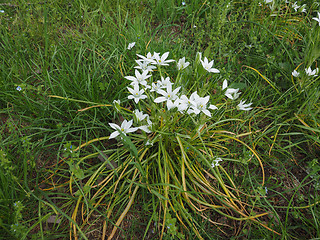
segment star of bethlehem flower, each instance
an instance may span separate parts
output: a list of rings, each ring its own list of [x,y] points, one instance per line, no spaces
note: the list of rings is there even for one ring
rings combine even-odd
[[[114,107],[116,110],[116,111],[120,112],[121,111],[120,102],[121,104],[120,100],[114,100],[113,103]]]
[[[203,61],[200,59],[201,62],[203,67],[206,71],[216,73],[220,73],[220,71],[218,69],[214,68],[212,68],[214,61],[213,59],[210,63],[206,57],[205,57]]]
[[[128,98],[129,99],[134,99],[134,100],[136,104],[138,103],[140,99],[145,99],[148,97],[142,93],[144,93],[144,89],[139,90],[139,86],[140,85],[136,84],[132,86],[134,87],[133,89],[128,87],[127,86],[128,91],[133,95],[129,95]]]
[[[166,60],[169,54],[169,52],[165,52],[160,58],[160,54],[155,52],[153,56],[154,61],[150,63],[155,64],[159,66],[168,66],[170,62],[174,62],[175,60],[172,59]]]
[[[227,82],[226,78],[223,82],[222,90],[226,89],[225,96],[226,96],[230,99],[234,100],[238,98],[241,93],[240,91],[239,93],[239,89],[229,88],[227,88],[228,85]]]
[[[161,81],[158,81],[160,85],[161,88],[167,88],[168,85],[172,85],[171,86],[174,84],[170,81],[170,78],[168,77],[165,78],[161,77]]]
[[[238,110],[241,110],[248,111],[252,109],[250,106],[252,105],[252,103],[246,104],[245,103],[246,101],[241,100],[239,104],[237,106]]]
[[[295,70],[292,72],[292,76],[297,77],[299,77],[300,73]]]
[[[187,67],[187,65],[188,67],[190,63],[189,62],[185,62],[185,57],[184,57],[180,59],[179,60],[177,64],[177,67],[179,71],[180,71]]]
[[[165,91],[161,89],[157,92],[162,95],[162,97],[158,97],[153,101],[156,103],[164,102],[165,101],[167,102],[167,106],[168,110],[169,110],[174,107],[175,107],[175,105],[173,101],[177,99],[178,98],[177,94],[181,87],[175,88],[177,89],[172,90],[172,86],[170,83],[167,87],[166,91]]]
[[[148,52],[146,57],[142,55],[138,54],[136,55],[141,58],[141,60],[149,62],[154,62],[154,59],[153,54],[152,54],[149,52]]]
[[[320,27],[320,12],[317,12],[318,16],[319,17],[316,17],[312,18],[312,19],[317,21],[319,24]]]
[[[146,119],[147,121],[147,125],[140,126],[139,129],[145,131],[146,133],[150,133],[152,132],[151,128],[152,130],[152,124],[153,124],[151,120],[150,119],[149,115],[145,114],[147,115]]]
[[[156,68],[156,66],[150,65],[150,62],[145,60],[135,60],[138,65],[139,66],[136,66],[133,68],[140,69],[143,71],[145,71],[152,72],[154,68],[155,70]]]
[[[303,4],[300,9],[301,11],[302,12],[307,13],[306,4]]]
[[[149,116],[147,115],[149,114],[144,114],[143,112],[138,110],[139,109],[135,109],[133,112],[136,117],[138,121],[142,121]]]
[[[129,42],[127,49],[130,50],[134,47],[136,43],[134,42],[130,43]]]
[[[150,92],[155,92],[153,91],[158,92],[158,90],[160,90],[162,86],[160,82],[159,81],[155,83],[153,83],[151,84],[151,88]]]
[[[182,112],[186,110],[188,114],[193,113],[193,110],[190,108],[195,105],[195,102],[190,99],[185,95],[182,95],[179,100],[178,111]]]
[[[296,1],[293,5],[292,3],[292,6],[294,9],[296,13],[297,11],[300,7],[299,4],[298,6]]]
[[[223,161],[222,160],[220,157],[216,157],[213,161],[211,165],[212,168],[216,167],[220,165],[219,162]]]
[[[313,70],[312,70],[310,66],[308,69],[305,69],[306,74],[309,76],[314,76],[314,77],[319,75],[317,75],[318,71],[318,68],[317,68]]]
[[[131,81],[132,81],[131,85],[136,85],[140,84],[146,87],[147,87],[147,83],[146,79],[147,79],[152,76],[151,75],[147,75],[148,73],[148,71],[143,71],[142,75],[138,70],[135,70],[135,77],[131,76],[125,76],[125,78]]]
[[[210,98],[210,96],[202,97],[201,97],[196,93],[195,93],[192,98],[194,105],[193,104],[192,109],[195,114],[200,114],[198,113],[202,112],[206,115],[210,117],[211,117],[211,113],[210,112],[207,108],[207,105]],[[213,110],[216,109],[217,109],[217,107],[213,105],[209,105],[209,107],[208,108]]]
[[[120,133],[120,132],[124,134],[125,136],[128,133],[134,132],[139,128],[133,127],[131,127],[133,122],[133,120],[127,121],[128,120],[124,120],[121,125],[121,126],[118,125],[113,123],[109,123],[110,127],[116,130],[115,132],[111,133],[110,137],[108,138],[111,139],[116,137],[121,134]]]

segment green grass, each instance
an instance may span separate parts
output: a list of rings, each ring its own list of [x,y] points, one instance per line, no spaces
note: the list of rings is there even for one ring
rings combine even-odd
[[[83,0],[51,2],[17,0],[0,4],[0,57],[0,239],[107,239],[112,236],[124,239],[299,239],[303,236],[308,239],[320,239],[320,185],[320,160],[319,77],[306,76],[304,68],[318,68],[320,53],[320,25],[313,19],[320,10],[315,1],[298,1],[299,5],[306,4],[306,12],[296,11],[284,1],[277,1],[272,5],[257,1],[184,1],[143,1],[131,0],[103,1]],[[160,74],[168,76],[180,86],[186,96],[197,90],[200,96],[210,95],[210,102],[218,107],[209,119],[203,115],[190,119],[171,111],[161,112],[156,104],[139,105],[146,112],[153,114],[152,122],[158,122],[156,116],[163,119],[152,134],[135,133],[120,140],[107,140],[113,131],[109,123],[118,123],[132,118],[132,112],[138,105],[128,99],[128,81],[124,76],[133,76],[138,54],[170,51],[169,59],[185,58],[191,65],[181,74],[176,70],[175,63],[154,72],[153,81],[160,80]],[[239,88],[242,93],[239,98],[253,103],[251,112],[235,110],[238,100],[229,100],[220,92],[224,78],[228,80],[229,87]],[[203,53],[220,70],[219,74],[206,73],[195,59],[198,51]],[[211,168],[210,164],[216,155],[224,159],[219,167]],[[121,100],[120,112],[115,109],[113,101]],[[296,68],[301,74],[294,78],[291,73]],[[151,147],[144,147],[147,139],[155,144]],[[137,43],[130,51],[126,47],[132,42]]]

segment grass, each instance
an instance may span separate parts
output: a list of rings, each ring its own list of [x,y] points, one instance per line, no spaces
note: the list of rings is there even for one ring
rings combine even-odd
[[[292,8],[294,2],[276,1],[269,4],[257,1],[184,1],[139,1],[134,0],[102,1],[83,0],[50,2],[18,0],[0,4],[0,87],[0,185],[0,236],[4,239],[235,239],[281,239],[320,238],[319,197],[320,160],[319,77],[305,74],[305,68],[317,69],[320,55],[320,26],[314,19],[319,11],[319,3],[312,1],[298,1],[298,5],[305,4],[306,12]],[[146,100],[136,105],[128,96],[126,76],[133,76],[138,53],[145,56],[148,52],[170,52],[169,58],[177,60],[185,56],[190,65],[183,71],[178,73],[174,63],[155,71],[152,77],[154,82],[160,79],[160,74],[171,79],[188,96],[196,90],[200,96],[210,96],[210,102],[218,107],[209,118],[204,114],[190,118],[172,110],[161,111],[167,107]],[[108,123],[120,124],[124,119],[130,120],[136,107],[148,113],[155,126],[151,134],[136,132],[120,138],[108,140],[113,130]],[[239,111],[235,107],[239,101],[226,99],[221,88],[224,79],[228,80],[229,87],[241,89],[240,99],[253,103],[251,111]],[[214,67],[220,70],[220,74],[206,73],[196,58],[198,52],[214,61]],[[218,156],[223,160],[216,168],[210,165]],[[294,69],[300,72],[299,78],[291,76]],[[132,42],[137,43],[130,51],[126,47]],[[120,99],[120,107],[116,107],[113,101]],[[149,140],[154,146],[145,146]]]

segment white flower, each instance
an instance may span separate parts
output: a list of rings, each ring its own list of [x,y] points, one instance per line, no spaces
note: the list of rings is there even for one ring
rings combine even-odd
[[[141,60],[150,62],[154,62],[154,58],[152,54],[149,52],[148,52],[146,57],[139,54],[136,55],[141,58]]]
[[[147,78],[151,77],[151,75],[147,75],[148,73],[148,71],[143,71],[143,72],[141,75],[138,70],[135,70],[135,77],[131,76],[126,76],[125,78],[133,82],[130,84],[135,85],[140,84],[146,87],[147,85],[147,81],[144,80],[149,79]]]
[[[184,6],[187,4],[183,1],[182,4]]]
[[[318,68],[317,68],[314,70],[311,69],[311,67],[307,68],[309,69],[305,69],[306,74],[309,76],[319,76],[315,74],[319,73],[318,72]]]
[[[222,160],[221,158],[217,157],[213,160],[213,161],[211,165],[212,168],[216,167],[220,165],[219,162],[223,161]]]
[[[266,4],[271,3],[274,1],[272,0],[264,0],[264,1]]]
[[[151,88],[150,92],[155,92],[153,91],[158,92],[159,89],[160,91],[162,84],[161,86],[161,82],[158,81],[157,83],[153,83],[151,84]]]
[[[5,11],[4,10],[0,10],[0,13],[4,13]]]
[[[292,3],[292,6],[297,13],[297,10],[301,7],[297,5],[297,3],[296,1],[293,5]]]
[[[319,24],[320,27],[320,12],[317,12],[318,16],[319,17],[316,17],[312,18],[312,19],[317,21]]]
[[[151,133],[153,131],[150,130],[151,126],[152,125],[145,125],[138,127],[141,131],[142,130],[147,133]]]
[[[134,100],[136,104],[138,103],[140,99],[144,99],[148,97],[145,95],[143,95],[144,91],[144,89],[139,90],[139,86],[140,85],[136,84],[132,87],[134,87],[134,89],[127,87],[128,91],[133,95],[129,95],[128,98],[129,99],[134,99]]]
[[[187,112],[189,114],[193,113],[198,114],[201,112],[210,117],[211,117],[211,114],[208,109],[207,111],[207,106],[210,96],[202,97],[199,96],[196,91],[192,93],[189,100],[188,101],[188,106],[189,108]],[[213,110],[218,109],[216,106],[210,104],[208,108]]]
[[[186,95],[182,95],[179,100],[178,110],[181,112],[182,112],[186,110],[192,110],[188,112],[189,114],[194,112],[193,111],[191,108],[191,107],[195,105],[195,102],[193,100],[189,99],[188,98]]]
[[[157,82],[159,83],[161,88],[167,88],[168,85],[172,85],[171,86],[174,84],[170,81],[170,79],[171,78],[167,77],[164,79],[162,76],[161,79],[162,80]]]
[[[146,140],[148,141],[144,144],[147,146],[153,146],[153,142],[149,141],[151,140]]]
[[[113,103],[114,106],[117,111],[120,112],[121,110],[120,104],[120,100],[114,100]]]
[[[208,107],[209,109],[214,110],[218,109],[219,108],[214,105],[210,104]]]
[[[170,83],[167,87],[166,91],[165,91],[161,89],[157,92],[163,96],[161,97],[159,97],[154,100],[155,103],[159,103],[162,102],[167,101],[167,107],[169,110],[174,107],[175,107],[175,104],[172,102],[178,98],[177,94],[181,87],[179,87],[172,91],[172,86]]]
[[[133,121],[134,120],[126,121],[128,120],[124,120],[121,125],[122,126],[118,126],[118,125],[113,123],[109,123],[109,124],[112,128],[116,130],[116,131],[111,134],[109,138],[110,139],[117,137],[120,133],[121,132],[125,135],[127,134],[125,133],[130,133],[135,131],[138,129],[134,127],[132,128],[131,128]]]
[[[206,71],[216,73],[220,73],[220,71],[218,69],[212,68],[214,61],[213,59],[211,62],[208,62],[208,60],[205,56],[204,60],[203,62],[200,58],[200,60],[202,64],[202,65]]]
[[[239,93],[239,89],[229,88],[228,88],[225,93],[225,97],[226,95],[229,99],[234,100],[238,98],[241,93],[240,91]]]
[[[16,90],[19,91],[21,91],[23,89],[19,86],[17,86]]]
[[[135,115],[138,121],[143,121],[147,116],[148,118],[148,114],[144,114],[143,112],[138,110],[139,109],[135,109],[133,112]]]
[[[154,61],[150,63],[163,66],[167,66],[170,64],[167,64],[176,60],[166,60],[169,54],[169,52],[165,52],[160,58],[160,54],[155,52],[153,56],[154,60]]]
[[[194,101],[196,103],[192,106],[193,112],[196,114],[200,114],[198,113],[202,112],[206,115],[210,117],[211,117],[211,114],[209,110],[207,110],[207,107],[206,107],[210,97],[211,96],[201,97],[198,96]],[[214,109],[216,109],[214,105],[209,105]]]
[[[238,110],[242,110],[247,111],[253,109],[250,107],[252,104],[253,103],[245,104],[246,101],[243,101],[241,100],[239,104],[237,106]]]
[[[295,70],[292,72],[292,76],[297,77],[301,74]]]
[[[148,65],[150,64],[150,61],[142,60],[135,60],[138,65],[139,66],[136,66],[133,68],[140,69],[143,71],[147,71],[149,72],[154,71],[152,70],[156,68],[156,67],[152,65]]]
[[[141,126],[138,128],[146,132],[147,133],[151,133],[152,131],[151,132],[152,124],[153,124],[149,117],[149,115],[145,114],[147,115],[146,119],[147,117],[147,123],[149,124]]]
[[[300,11],[306,13],[307,12],[306,5],[307,4],[303,4],[300,9],[302,10]]]
[[[134,42],[131,43],[130,42],[127,48],[129,50],[130,50],[134,47],[136,43]]]
[[[227,85],[227,81],[226,78],[223,82],[222,90],[224,90],[226,87],[227,89],[225,93],[225,97],[226,96],[231,99],[234,100],[238,98],[241,93],[240,94],[239,89],[229,88],[227,88],[228,84]]]
[[[190,63],[189,62],[185,62],[185,57],[184,57],[180,59],[179,60],[177,64],[177,67],[179,71],[182,70],[188,66],[189,66]]]

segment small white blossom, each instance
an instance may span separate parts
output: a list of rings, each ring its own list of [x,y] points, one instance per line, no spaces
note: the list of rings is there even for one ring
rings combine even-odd
[[[237,106],[238,110],[242,110],[247,111],[253,109],[250,107],[252,104],[253,103],[245,104],[246,101],[243,101],[241,100],[239,104]]]
[[[117,111],[120,112],[121,110],[120,104],[120,100],[114,100],[113,103],[114,106]]]
[[[111,133],[110,137],[108,138],[111,139],[116,137],[121,134],[119,133],[122,132],[125,136],[128,133],[134,132],[138,129],[134,127],[132,128],[131,128],[133,121],[134,120],[126,121],[128,120],[124,120],[121,125],[121,126],[118,125],[113,123],[109,123],[110,127],[116,130],[115,132]]]
[[[129,50],[130,50],[134,47],[136,43],[134,42],[131,43],[130,42],[127,48]]]
[[[150,92],[155,92],[153,91],[157,92],[161,89],[162,85],[161,86],[161,82],[157,81],[159,82],[153,83],[151,84],[151,88]]]
[[[161,77],[161,81],[158,81],[160,85],[161,88],[167,88],[168,85],[172,85],[171,86],[174,84],[170,81],[170,78],[168,77],[165,78]]]
[[[223,161],[222,160],[221,158],[217,157],[213,160],[213,161],[211,165],[212,168],[216,167],[220,165],[219,162]]]
[[[154,70],[152,69],[156,69],[156,66],[150,65],[149,66],[150,62],[149,61],[143,60],[135,60],[138,65],[139,66],[136,66],[133,68],[140,69],[143,71],[147,71],[150,72]]]
[[[172,90],[172,86],[170,83],[167,87],[166,91],[165,91],[161,89],[157,92],[163,96],[161,97],[159,97],[154,100],[155,103],[158,103],[166,101],[167,103],[167,108],[170,109],[174,107],[175,105],[173,101],[177,99],[178,98],[177,94],[181,87],[175,88],[177,89]]]
[[[214,61],[213,59],[210,63],[206,57],[205,56],[204,60],[203,62],[200,58],[200,62],[201,62],[203,67],[206,71],[216,73],[220,73],[220,71],[218,69],[214,68],[212,68]]]
[[[170,64],[167,64],[176,60],[168,59],[170,60],[166,60],[169,54],[169,52],[165,52],[160,58],[160,54],[155,52],[153,56],[154,61],[150,63],[155,64],[161,66],[167,66]]]
[[[182,4],[184,6],[187,4],[183,1]]]
[[[300,9],[301,9],[301,12],[307,13],[306,4],[305,4],[303,5],[302,5]]]
[[[23,89],[19,86],[17,86],[16,90],[19,91],[21,91]]]
[[[318,16],[319,17],[316,17],[312,18],[312,19],[317,21],[319,24],[320,27],[320,12],[317,12]]]
[[[139,85],[137,84],[135,84],[133,89],[128,87],[127,86],[128,91],[133,95],[129,95],[128,98],[129,99],[134,99],[134,100],[136,104],[138,103],[140,99],[144,99],[148,97],[142,93],[144,93],[144,89],[139,90]]]
[[[194,111],[190,108],[195,105],[195,102],[190,99],[185,95],[182,95],[179,100],[179,104],[178,109],[181,113],[182,112],[186,110],[192,110],[187,113],[191,113]]]
[[[132,81],[131,85],[135,85],[140,84],[146,87],[147,87],[147,83],[146,79],[147,79],[152,76],[151,75],[147,75],[148,73],[148,71],[143,71],[142,75],[138,70],[135,70],[135,77],[131,76],[125,76],[125,78],[131,81]]]
[[[0,10],[0,13],[4,13],[5,11],[4,10]]]
[[[179,71],[182,70],[188,66],[189,66],[190,63],[189,62],[185,62],[185,57],[184,57],[180,59],[179,60],[177,64],[177,67]]]
[[[319,76],[317,75],[318,71],[318,68],[317,68],[313,70],[312,70],[310,66],[308,69],[305,69],[306,74],[309,76]]]
[[[227,88],[228,84],[227,85],[227,81],[226,78],[223,82],[222,90],[226,89],[227,87],[226,93],[225,91],[225,96],[226,96],[231,99],[234,100],[238,98],[241,93],[240,91],[239,93],[239,89],[229,88]]]
[[[152,54],[149,52],[148,52],[146,57],[142,55],[138,54],[136,55],[142,59],[140,60],[149,61],[147,62],[152,62],[154,58]]]
[[[299,77],[300,73],[295,70],[292,72],[292,76],[297,77]]]
[[[148,118],[148,114],[144,114],[143,112],[138,110],[139,109],[135,109],[133,112],[136,117],[138,121],[143,121],[147,116]]]
[[[297,11],[300,7],[299,4],[298,6],[296,1],[293,5],[292,3],[292,6],[294,9],[296,13]]]
[[[205,96],[207,97],[199,97],[194,100],[195,104],[195,105],[192,106],[193,112],[196,114],[200,114],[198,113],[202,112],[206,115],[210,117],[211,117],[211,114],[209,110],[207,110],[207,104],[209,100],[210,96]]]

